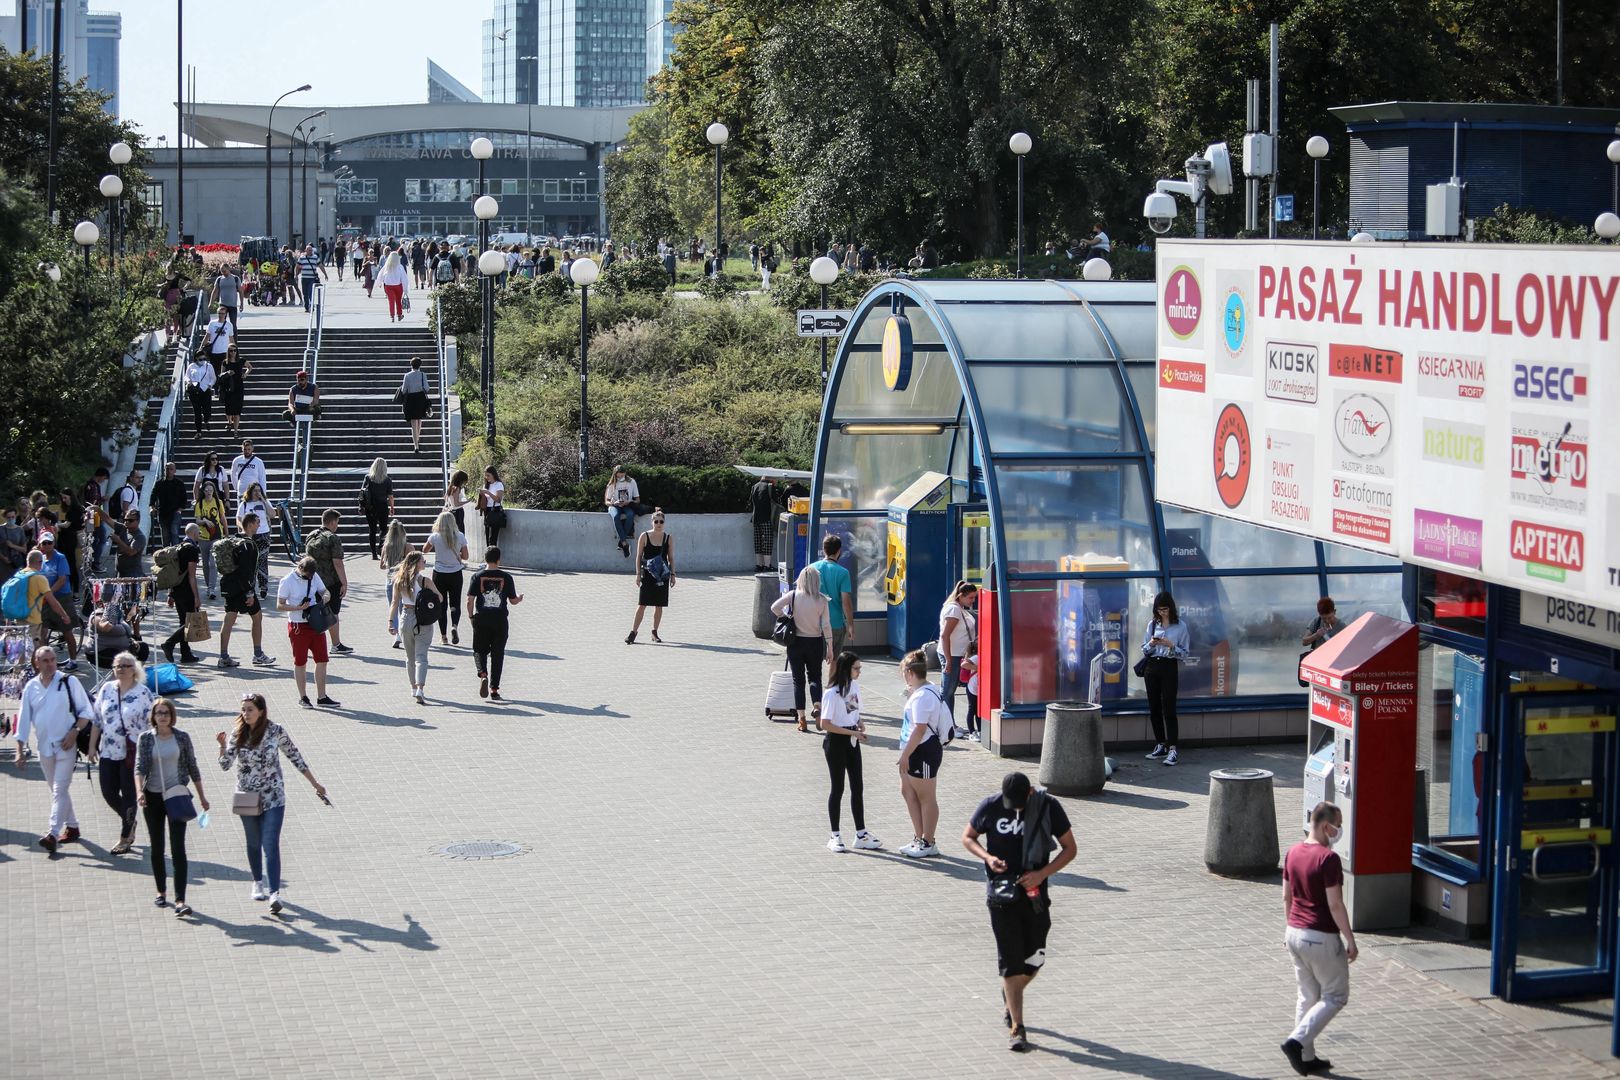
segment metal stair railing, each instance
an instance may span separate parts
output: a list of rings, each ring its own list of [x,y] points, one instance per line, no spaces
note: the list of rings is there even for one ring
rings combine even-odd
[[[190,328],[186,328],[177,346],[171,373],[170,387],[160,409],[152,452],[147,465],[144,483],[139,498],[144,528],[151,531],[150,500],[156,483],[163,478],[166,465],[171,458],[181,422],[185,398],[186,370],[200,347],[207,322],[207,305],[199,294],[199,301],[193,312]]]
[[[441,318],[435,320],[436,326],[439,395],[439,414],[441,425],[441,486],[448,487],[450,474],[449,463],[450,433],[450,418],[448,412],[448,391],[449,375],[448,352]]]
[[[302,528],[303,505],[306,499],[313,430],[313,416],[305,422],[294,416],[293,472],[291,490],[291,507],[297,527]],[[310,383],[318,387],[318,364],[324,318],[325,285],[317,285],[314,301],[311,307],[303,356],[303,367],[310,372]]]

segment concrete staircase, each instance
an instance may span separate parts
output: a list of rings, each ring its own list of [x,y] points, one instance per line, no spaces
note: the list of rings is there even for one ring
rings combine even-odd
[[[324,330],[316,378],[321,390],[322,418],[315,423],[302,527],[305,535],[317,527],[324,509],[338,509],[344,516],[340,531],[347,551],[364,559],[367,553],[366,526],[356,502],[361,481],[376,456],[386,458],[394,484],[396,516],[404,522],[413,543],[421,543],[441,505],[444,484],[439,457],[444,418],[437,408],[438,383],[435,339],[422,327],[391,326]],[[238,351],[254,368],[247,379],[240,437],[252,439],[269,472],[269,499],[292,498],[294,431],[281,417],[288,392],[302,363],[306,332],[303,328],[254,327],[247,319],[238,336]],[[216,451],[225,467],[240,451],[240,439],[224,434],[223,416],[216,401],[211,431],[199,437],[194,431],[187,405],[173,454],[180,476],[189,482],[209,451]],[[422,358],[436,414],[423,423],[422,452],[413,454],[409,429],[392,397],[415,355]]]

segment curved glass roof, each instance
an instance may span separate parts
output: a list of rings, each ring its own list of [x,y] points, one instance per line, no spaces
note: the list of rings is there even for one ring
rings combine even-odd
[[[1075,658],[1062,623],[1075,588],[1108,586],[1102,603],[1130,614],[1115,629],[1140,633],[1149,599],[1168,587],[1199,621],[1188,620],[1208,663],[1183,675],[1182,697],[1244,697],[1297,707],[1297,642],[1319,596],[1336,591],[1342,612],[1372,609],[1400,616],[1399,563],[1232,521],[1154,503],[1155,288],[1152,282],[892,280],[875,287],[858,305],[829,372],[812,491],[812,527],[818,532],[836,518],[863,556],[857,583],[857,608],[867,614],[885,611],[883,560],[889,502],[926,472],[945,473],[965,531],[951,539],[951,572],[996,590],[1000,616],[1004,704],[1037,706],[1074,692],[1063,683],[1061,645]],[[885,381],[880,350],[889,313],[904,313],[914,342],[909,385],[891,391]],[[1121,673],[1118,700],[1140,698],[1142,687]],[[1131,643],[1115,640],[1108,647],[1135,656]]]

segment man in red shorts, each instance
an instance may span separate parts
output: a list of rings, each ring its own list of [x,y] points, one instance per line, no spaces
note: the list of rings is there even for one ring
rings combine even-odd
[[[277,592],[277,609],[287,613],[288,634],[294,656],[294,673],[301,704],[305,709],[314,707],[307,695],[306,664],[312,653],[315,663],[316,703],[324,707],[337,708],[341,704],[327,695],[326,688],[327,644],[324,624],[318,629],[310,625],[308,618],[311,608],[318,608],[323,612],[331,597],[330,590],[317,573],[315,559],[307,555],[299,559],[294,569],[280,581]]]

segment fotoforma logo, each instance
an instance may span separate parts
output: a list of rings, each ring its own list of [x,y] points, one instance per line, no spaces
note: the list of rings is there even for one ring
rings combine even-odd
[[[1317,347],[1309,344],[1279,341],[1266,343],[1265,394],[1270,399],[1313,404],[1318,400],[1318,373],[1319,353]]]

